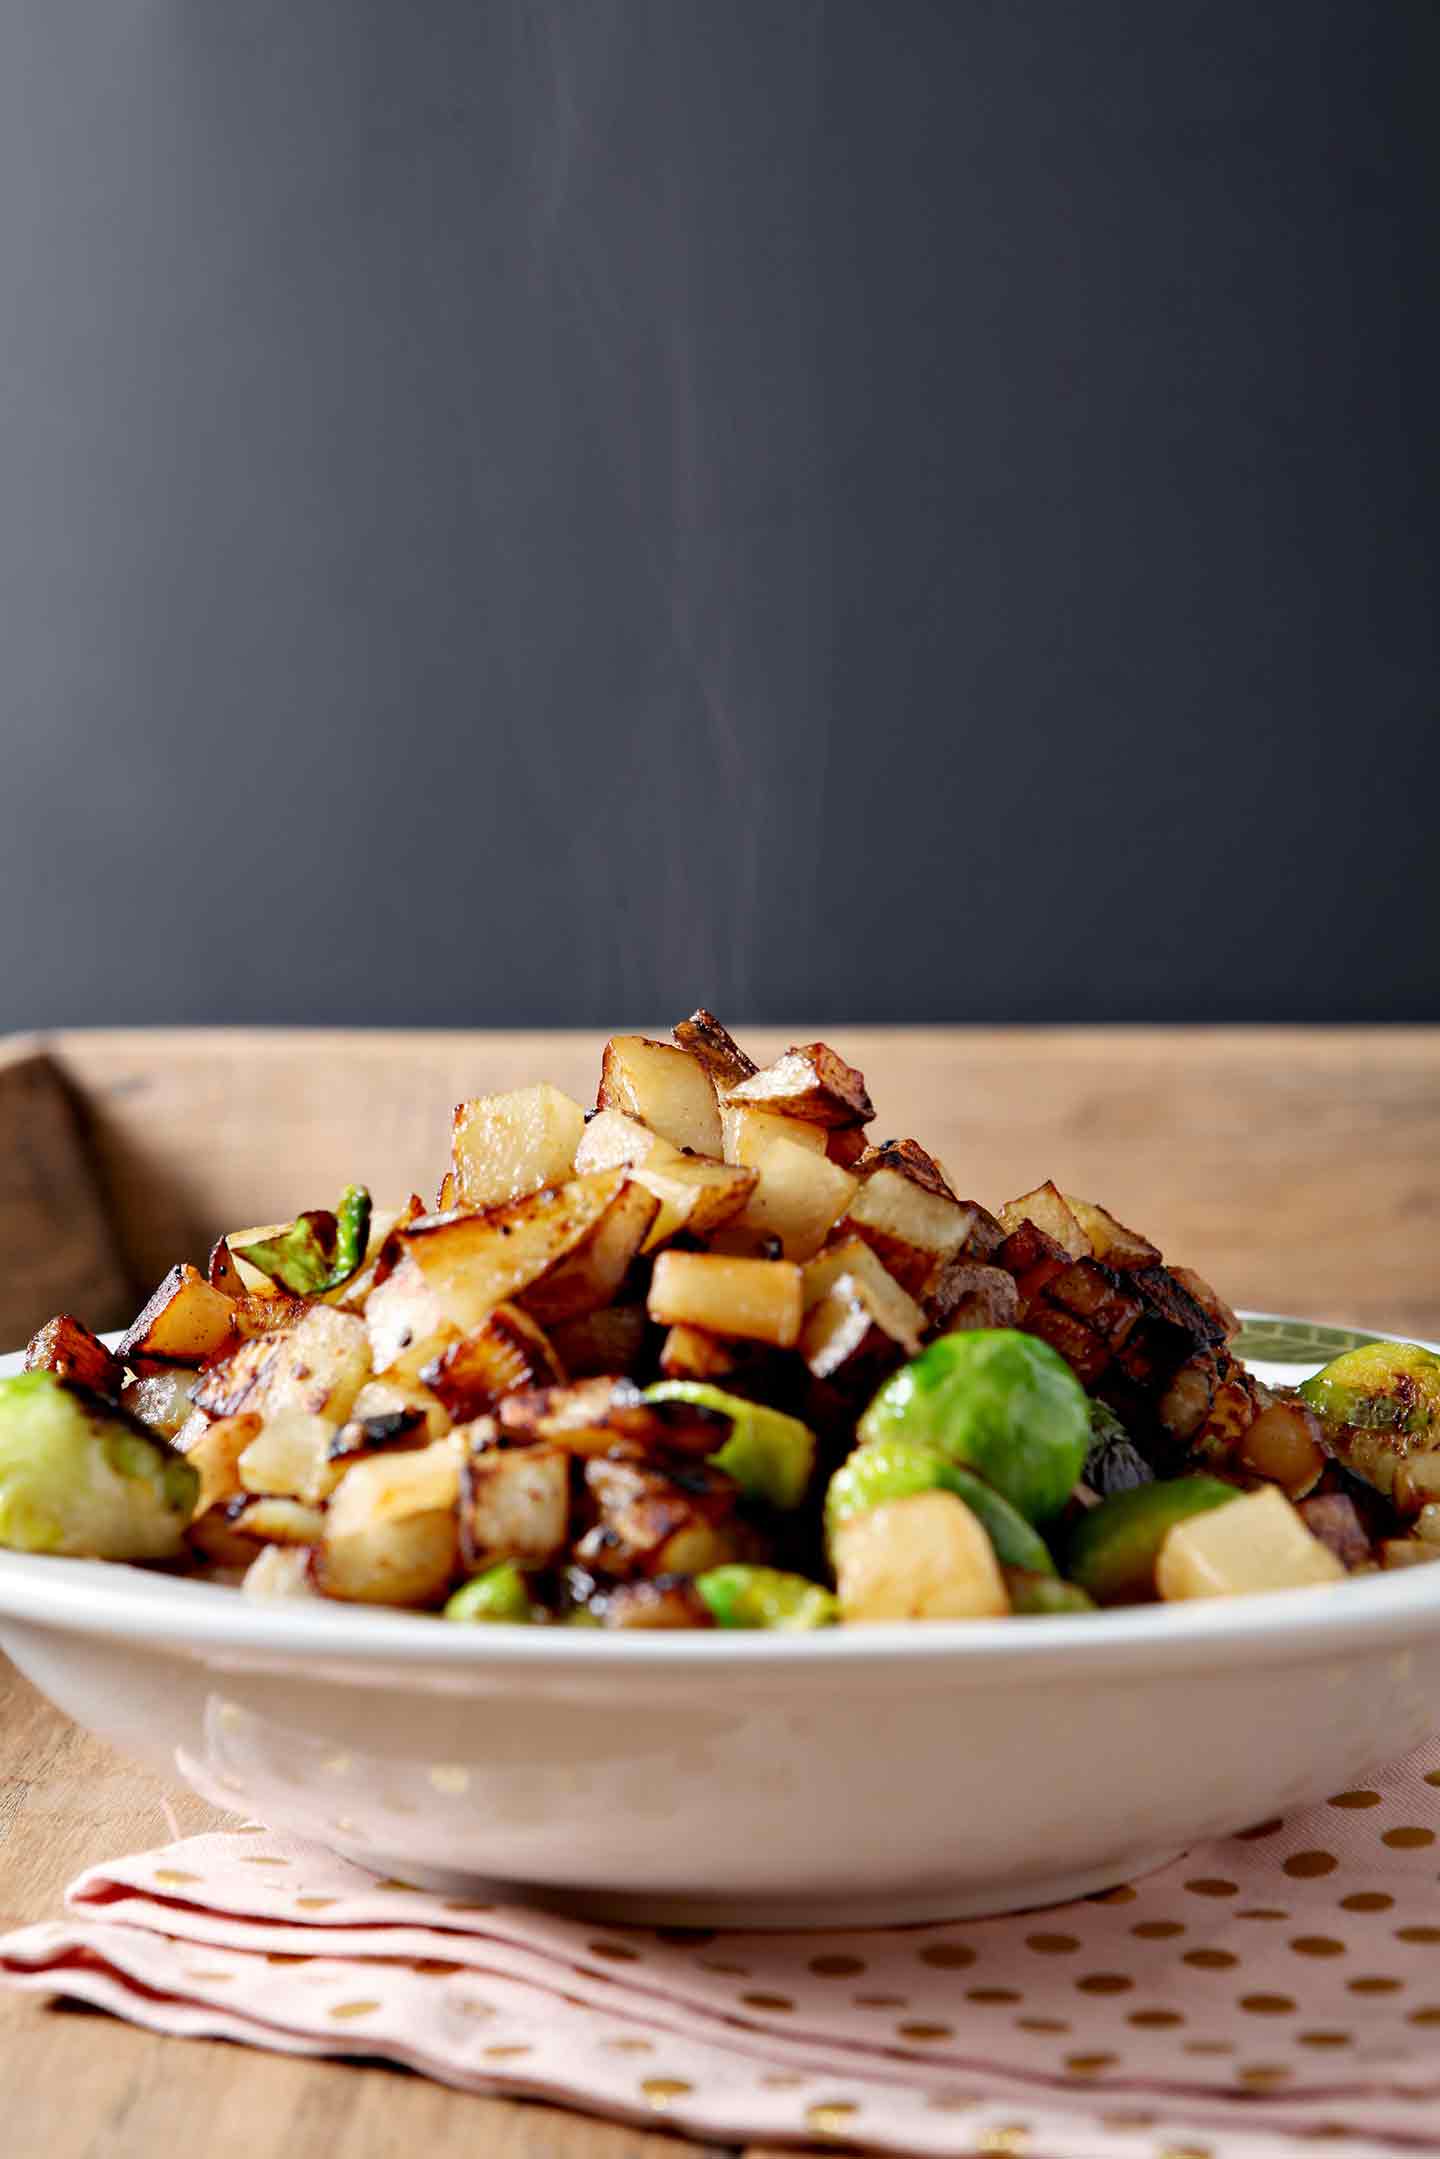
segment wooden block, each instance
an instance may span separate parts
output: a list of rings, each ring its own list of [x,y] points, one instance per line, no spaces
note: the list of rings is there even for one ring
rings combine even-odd
[[[97,1328],[122,1324],[132,1313],[136,1295],[113,1232],[96,1165],[85,1138],[78,1106],[54,1060],[39,1047],[15,1044],[0,1059],[0,1349],[21,1348],[36,1328],[57,1311],[72,1311]]]

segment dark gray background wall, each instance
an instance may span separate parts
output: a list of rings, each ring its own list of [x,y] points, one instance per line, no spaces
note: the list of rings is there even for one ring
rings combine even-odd
[[[743,1018],[1440,1018],[1436,653],[1437,14],[1432,0],[5,0],[0,6],[0,863],[6,1024],[194,1020],[607,1023],[709,1003]]]

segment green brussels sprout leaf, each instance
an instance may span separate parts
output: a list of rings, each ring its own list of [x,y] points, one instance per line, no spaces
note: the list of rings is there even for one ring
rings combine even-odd
[[[348,1186],[334,1215],[326,1210],[308,1210],[272,1237],[234,1248],[236,1254],[293,1295],[313,1295],[337,1288],[359,1268],[367,1246],[372,1198],[364,1186]]]
[[[807,1491],[815,1460],[815,1436],[802,1421],[704,1382],[665,1381],[645,1389],[644,1399],[649,1402],[680,1401],[730,1417],[731,1431],[721,1447],[707,1458],[710,1464],[728,1474],[747,1495],[786,1510],[799,1506]]]
[[[169,1559],[179,1556],[199,1488],[198,1473],[160,1437],[151,1434],[115,1406],[46,1370],[33,1370],[0,1382],[0,1545],[22,1551],[129,1561]]]
[[[452,1594],[444,1608],[444,1619],[466,1623],[529,1623],[532,1617],[531,1606],[524,1575],[512,1560],[504,1560],[491,1565]]]
[[[805,1631],[833,1624],[839,1619],[838,1604],[831,1591],[799,1575],[766,1567],[735,1563],[713,1568],[695,1578],[694,1587],[721,1628]]]

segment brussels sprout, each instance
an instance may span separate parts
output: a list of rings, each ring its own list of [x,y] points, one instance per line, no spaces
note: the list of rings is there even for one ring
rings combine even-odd
[[[883,1384],[859,1423],[861,1441],[902,1436],[921,1440],[951,1459],[972,1466],[1028,1520],[1041,1524],[1061,1511],[1081,1473],[1090,1442],[1089,1402],[1060,1354],[1039,1339],[1012,1329],[980,1329],[942,1336]]]
[[[791,1416],[704,1382],[675,1380],[659,1382],[646,1389],[643,1398],[649,1402],[680,1401],[723,1414],[732,1420],[730,1434],[718,1451],[708,1457],[709,1464],[727,1473],[745,1494],[786,1510],[798,1507],[806,1494],[815,1459],[815,1438],[807,1426]]]
[[[930,1489],[943,1489],[962,1499],[985,1528],[1000,1564],[1040,1574],[1054,1572],[1053,1561],[1043,1540],[1010,1503],[976,1474],[919,1441],[898,1437],[870,1441],[856,1449],[832,1478],[825,1499],[826,1542],[832,1542],[841,1522],[891,1501]]]
[[[511,1560],[503,1560],[485,1569],[452,1594],[444,1607],[443,1618],[463,1622],[528,1623],[533,1617],[524,1575]]]
[[[734,1563],[713,1568],[695,1578],[694,1587],[720,1627],[790,1631],[810,1630],[834,1623],[839,1618],[836,1600],[828,1590],[802,1576],[762,1566]]]
[[[1155,1568],[1162,1544],[1175,1523],[1243,1496],[1235,1486],[1202,1475],[1156,1482],[1114,1494],[1081,1516],[1070,1537],[1067,1575],[1100,1605],[1153,1601],[1156,1596]]]
[[[1050,1616],[1092,1612],[1096,1609],[1093,1599],[1077,1585],[1051,1574],[1031,1572],[1009,1567],[1002,1569],[1012,1613],[1018,1616]]]
[[[1411,1515],[1440,1495],[1440,1356],[1418,1345],[1375,1341],[1341,1355],[1297,1389],[1302,1401],[1321,1418],[1326,1442],[1347,1468],[1389,1497],[1400,1512]]]
[[[1089,1404],[1091,1439],[1082,1472],[1082,1481],[1103,1498],[1154,1481],[1154,1470],[1133,1443],[1123,1425],[1107,1405],[1093,1398]]]
[[[324,1210],[307,1211],[272,1237],[235,1248],[236,1254],[293,1295],[313,1295],[336,1288],[358,1269],[365,1255],[370,1226],[371,1196],[364,1186],[348,1186],[334,1215]]]
[[[113,1405],[47,1371],[38,1369],[0,1382],[0,1545],[22,1551],[119,1560],[169,1559],[179,1556],[200,1483],[194,1467]]]

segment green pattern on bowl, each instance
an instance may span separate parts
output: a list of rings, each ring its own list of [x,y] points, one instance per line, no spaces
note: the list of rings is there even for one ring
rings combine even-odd
[[[1242,1358],[1252,1357],[1276,1363],[1322,1365],[1344,1352],[1386,1338],[1342,1326],[1284,1317],[1248,1316],[1242,1323],[1241,1331],[1230,1345],[1232,1352]]]

